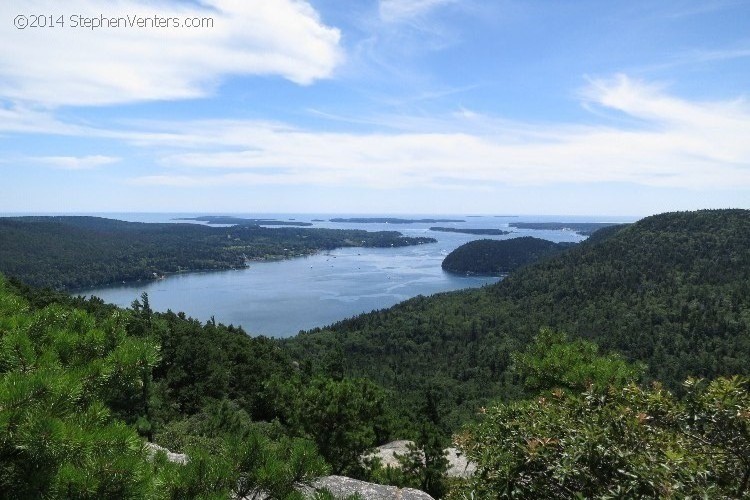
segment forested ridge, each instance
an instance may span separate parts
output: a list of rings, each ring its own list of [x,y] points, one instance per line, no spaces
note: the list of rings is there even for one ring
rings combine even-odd
[[[594,341],[604,349],[621,353],[628,359],[647,363],[646,378],[660,380],[678,392],[685,377],[749,373],[750,369],[750,214],[747,210],[709,210],[695,212],[669,213],[646,218],[632,225],[600,229],[586,241],[558,255],[518,270],[500,283],[480,289],[413,298],[394,307],[349,319],[322,330],[317,329],[287,341],[297,356],[316,357],[340,348],[345,354],[347,373],[367,377],[404,395],[402,411],[406,412],[427,386],[438,384],[446,395],[454,424],[463,421],[490,397],[514,397],[519,391],[517,380],[510,374],[511,353],[522,349],[543,326]]]
[[[571,247],[574,243],[555,243],[547,240],[526,236],[504,240],[492,240],[486,239],[471,241],[460,246],[448,254],[442,262],[442,268],[447,271],[462,274],[485,275],[499,275],[508,273],[542,258],[548,257]]]
[[[64,289],[77,289],[126,281],[147,280],[170,272],[229,269],[244,267],[248,260],[266,260],[308,255],[317,251],[352,246],[375,247],[403,246],[434,242],[431,238],[411,238],[392,231],[371,232],[360,230],[281,228],[266,228],[256,225],[217,228],[194,224],[139,223],[92,217],[61,216],[57,217],[26,217],[0,218],[0,272],[33,285]]]

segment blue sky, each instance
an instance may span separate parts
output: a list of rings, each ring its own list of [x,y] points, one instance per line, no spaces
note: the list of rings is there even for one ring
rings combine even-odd
[[[750,1],[696,1],[262,0],[143,1],[70,0],[5,0],[0,7],[0,212],[93,212],[144,211],[193,212],[481,213],[637,215],[696,208],[750,207]],[[75,16],[93,18],[213,18],[213,28],[113,26],[93,29],[72,26]],[[13,25],[19,15],[52,14],[55,27],[18,29]]]

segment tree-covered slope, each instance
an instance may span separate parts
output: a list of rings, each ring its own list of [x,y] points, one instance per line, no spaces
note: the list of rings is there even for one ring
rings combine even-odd
[[[245,413],[229,400],[215,401],[222,394],[209,391],[213,382],[184,389],[175,386],[163,375],[154,375],[153,369],[174,356],[168,350],[160,351],[159,344],[166,345],[168,337],[156,335],[158,319],[139,311],[125,311],[93,301],[80,303],[92,311],[72,307],[73,301],[62,296],[57,303],[54,295],[20,287],[35,300],[27,301],[0,274],[0,498],[132,498],[159,499],[244,497],[260,490],[266,492],[269,498],[300,498],[294,489],[328,470],[312,442],[277,434],[272,438],[242,418]],[[164,456],[153,457],[143,440],[190,416],[173,394],[189,391],[213,405],[203,410],[212,415],[199,431],[182,426],[182,439],[193,443],[187,449],[191,460],[185,465],[169,463]],[[214,366],[206,365],[211,378],[233,378]],[[181,369],[192,371],[198,367],[187,363]]]
[[[455,273],[477,275],[498,275],[508,273],[528,264],[549,256],[571,247],[573,244],[561,243],[556,243],[546,240],[527,236],[505,240],[491,240],[487,239],[471,241],[458,247],[446,256],[442,263],[442,268],[447,271]]]
[[[646,218],[633,225],[600,229],[590,239],[561,254],[520,269],[498,284],[480,289],[415,298],[389,309],[364,315],[291,339],[288,344],[297,356],[321,356],[333,349],[343,349],[350,373],[363,374],[402,392],[405,409],[430,384],[441,383],[458,420],[462,408],[465,416],[488,397],[517,394],[517,382],[508,373],[511,352],[519,350],[544,326],[593,340],[607,350],[616,350],[631,359],[644,361],[648,366],[647,377],[659,378],[674,389],[689,375],[749,374],[750,370],[750,210],[710,210],[694,212],[669,213]]]
[[[204,324],[179,313],[151,311],[146,294],[129,309],[118,308],[95,298],[70,297],[64,293],[30,287],[14,280],[9,283],[0,274],[0,492],[17,492],[17,498],[221,498],[253,496],[253,491],[264,498],[302,499],[296,488],[327,472],[365,477],[368,472],[358,457],[389,438],[394,430],[387,393],[367,380],[344,377],[332,362],[318,366],[308,362],[294,363],[275,339],[249,337],[243,330],[210,321]],[[187,466],[166,463],[161,458],[149,462],[145,439],[189,455]]]
[[[268,228],[252,225],[217,228],[194,224],[138,223],[93,217],[60,217],[32,217],[0,218],[0,272],[33,285],[57,288],[74,289],[118,282],[151,279],[161,274],[181,271],[227,269],[244,267],[246,260],[278,259],[310,254],[317,251],[352,246],[385,247],[410,245],[433,242],[431,238],[406,238],[397,232],[371,232],[359,230]]]

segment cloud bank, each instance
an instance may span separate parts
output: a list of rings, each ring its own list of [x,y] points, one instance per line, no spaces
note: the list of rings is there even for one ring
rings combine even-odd
[[[718,102],[691,102],[672,97],[657,87],[620,75],[610,79],[592,81],[582,94],[586,105],[629,120],[612,120],[620,125],[585,126],[566,124],[540,126],[531,123],[485,120],[475,113],[456,113],[450,125],[451,131],[378,133],[363,134],[314,132],[277,124],[257,122],[197,122],[168,126],[166,131],[139,134],[128,139],[144,147],[190,147],[186,152],[162,156],[161,162],[168,170],[160,175],[139,177],[135,183],[159,185],[301,184],[374,187],[379,188],[444,186],[459,184],[540,185],[562,183],[631,183],[650,186],[689,188],[735,188],[750,185],[750,109],[744,101]]]
[[[134,174],[127,178],[129,184],[172,187],[285,185],[388,189],[476,188],[480,187],[612,183],[699,190],[750,188],[750,106],[743,100],[703,102],[684,100],[669,94],[664,87],[618,75],[611,78],[591,80],[581,93],[582,106],[595,112],[591,124],[569,123],[543,124],[494,118],[463,108],[439,119],[382,117],[372,120],[377,133],[326,132],[278,122],[242,120],[143,121],[118,128],[99,128],[66,123],[47,113],[25,113],[23,109],[0,109],[0,115],[8,119],[0,130],[53,134],[110,141],[132,146],[135,155],[154,159],[150,175]],[[82,155],[67,165],[69,169],[109,161],[104,157]],[[49,161],[63,168],[68,160],[60,158]]]

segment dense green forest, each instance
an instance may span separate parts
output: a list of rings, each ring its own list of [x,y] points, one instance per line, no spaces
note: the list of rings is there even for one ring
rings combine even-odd
[[[0,489],[14,498],[154,498],[158,499],[252,497],[301,500],[300,487],[329,472],[422,489],[439,498],[709,497],[714,498],[747,498],[750,474],[750,392],[747,378],[718,378],[708,383],[688,378],[681,399],[659,385],[638,385],[645,367],[616,354],[605,354],[593,343],[543,329],[525,348],[510,354],[510,368],[518,387],[517,399],[480,408],[480,420],[462,428],[453,439],[478,467],[469,479],[446,479],[443,449],[448,443],[444,396],[434,384],[427,390],[408,424],[394,416],[392,403],[400,394],[380,388],[370,380],[346,377],[342,352],[332,352],[320,363],[294,361],[275,340],[248,337],[243,331],[210,321],[204,325],[181,314],[152,312],[145,295],[127,311],[101,302],[7,282],[0,276]],[[359,459],[371,446],[396,437],[412,437],[417,444],[400,460],[402,469],[385,469]],[[144,443],[148,439],[189,454],[187,464],[169,463],[164,455],[153,457]],[[333,500],[329,493],[319,492],[315,499]]]
[[[434,238],[406,237],[397,232],[371,232],[359,230],[280,228],[266,228],[255,225],[217,228],[194,224],[170,224],[136,223],[93,217],[67,217],[32,217],[0,218],[0,272],[33,285],[64,289],[76,289],[126,281],[153,279],[163,274],[184,271],[230,269],[244,267],[248,260],[279,259],[311,254],[317,251],[352,246],[375,247],[405,246],[434,242]]]
[[[647,363],[646,378],[662,380],[668,388],[681,392],[681,384],[689,375],[709,377],[750,373],[750,212],[746,210],[711,210],[651,216],[631,225],[600,229],[584,242],[560,254],[517,270],[499,284],[478,289],[413,298],[392,308],[349,319],[322,330],[316,329],[286,342],[296,357],[311,359],[339,350],[345,354],[347,374],[366,377],[401,394],[401,413],[408,413],[427,386],[438,386],[444,396],[449,419],[455,426],[468,418],[491,397],[516,397],[520,391],[517,379],[509,372],[511,353],[522,349],[543,326],[593,341],[606,350],[621,353],[628,359]]]
[[[573,246],[571,243],[556,243],[546,240],[527,236],[505,240],[490,240],[486,239],[471,241],[460,246],[447,255],[441,264],[444,270],[455,273],[471,275],[491,275],[495,276],[508,273],[542,258],[551,256]]]

